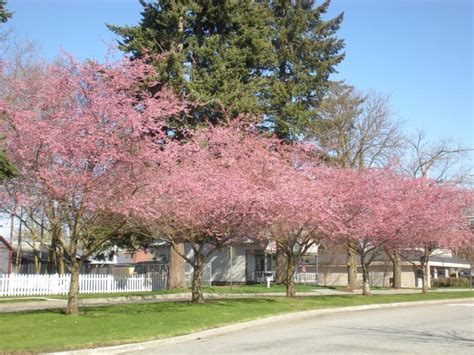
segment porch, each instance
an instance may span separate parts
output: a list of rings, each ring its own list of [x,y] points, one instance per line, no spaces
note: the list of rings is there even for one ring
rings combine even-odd
[[[299,272],[294,274],[294,279],[296,283],[309,284],[318,284],[318,274],[313,272]],[[272,282],[275,282],[276,276],[276,271],[254,271],[250,278],[248,282],[257,283],[266,283],[266,277],[270,277]]]

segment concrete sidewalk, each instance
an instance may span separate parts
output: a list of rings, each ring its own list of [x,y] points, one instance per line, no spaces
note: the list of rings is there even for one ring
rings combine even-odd
[[[168,294],[158,295],[131,296],[115,297],[91,298],[79,300],[80,307],[86,307],[103,306],[121,304],[131,304],[161,302],[191,301],[191,292],[187,293]],[[43,301],[37,301],[28,302],[23,300],[22,302],[14,302],[0,303],[0,313],[4,313],[23,312],[39,310],[61,309],[66,307],[67,300],[63,299],[52,299],[45,297],[31,297],[36,299],[43,298]],[[203,293],[206,300],[218,299],[258,298],[273,297],[285,297],[285,292],[270,292],[266,293],[229,293],[225,294],[213,293]],[[349,292],[330,289],[315,289],[314,291],[308,292],[298,292],[296,296],[305,297],[314,296],[353,295],[357,295],[361,293],[359,289],[353,292]],[[372,294],[409,294],[420,293],[420,290],[412,289],[400,289],[398,290],[373,290]],[[467,291],[467,289],[453,289],[451,290],[444,289],[440,290],[435,290],[430,292],[452,292]]]

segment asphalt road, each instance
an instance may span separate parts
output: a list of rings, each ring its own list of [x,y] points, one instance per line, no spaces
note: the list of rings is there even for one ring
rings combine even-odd
[[[252,327],[224,335],[159,347],[140,352],[140,354],[289,354],[391,354],[395,353],[414,354],[474,354],[474,303],[452,301],[454,302],[449,304],[370,310],[322,315],[301,320],[295,320]]]

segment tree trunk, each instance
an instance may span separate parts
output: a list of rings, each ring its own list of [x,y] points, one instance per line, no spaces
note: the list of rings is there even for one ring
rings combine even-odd
[[[78,262],[74,260],[71,262],[71,266],[70,270],[71,274],[70,286],[69,290],[68,303],[66,308],[65,313],[69,315],[78,315],[79,313],[78,305],[79,299],[79,276],[80,266]]]
[[[393,281],[392,288],[396,289],[401,288],[401,260],[398,251],[394,251],[393,256],[392,262],[393,268]]]
[[[52,240],[50,245],[48,249],[48,261],[47,270],[48,274],[53,274],[57,273],[57,269],[56,254],[55,249],[54,240]]]
[[[365,259],[365,255],[361,254],[361,262],[363,281],[363,290],[362,294],[365,296],[371,296],[372,294],[370,289],[369,276],[369,269],[368,271],[369,264],[365,262],[367,261]]]
[[[49,250],[49,259],[51,263],[49,268],[55,273],[62,275],[65,273],[64,256],[64,251],[61,245],[60,241],[62,237],[60,228],[56,224],[52,228],[51,244]]]
[[[193,266],[194,272],[193,270],[192,289],[192,302],[200,304],[204,303],[204,300],[202,288],[202,278],[204,258],[200,254],[195,257],[195,262]]]
[[[428,292],[428,278],[426,270],[426,264],[424,263],[423,262],[420,266],[421,273],[422,275],[422,293],[425,294]]]
[[[295,285],[294,276],[296,267],[297,259],[291,256],[286,259],[287,263],[286,278],[285,282],[286,288],[286,297],[294,297],[296,294],[295,289]]]
[[[351,291],[352,291],[358,287],[357,276],[357,266],[356,255],[353,251],[349,249],[348,251],[347,260],[347,268],[348,282],[347,289]]]
[[[287,260],[285,254],[278,247],[277,251],[276,260],[276,269],[275,282],[278,284],[285,284],[286,282],[287,264]]]
[[[21,208],[20,211],[20,217],[18,235],[18,245],[17,249],[15,265],[16,273],[20,273],[21,269],[22,246],[22,225],[23,225],[22,221],[23,213]],[[28,271],[25,272],[28,273]]]
[[[168,289],[186,288],[185,277],[185,260],[181,257],[185,252],[184,243],[175,244],[175,248],[170,247],[170,254],[168,276]]]
[[[36,250],[34,250],[34,260],[35,272],[36,274],[40,274],[41,272],[41,263],[40,259]]]
[[[430,267],[429,256],[426,265],[426,286],[427,290],[430,289],[431,289],[431,278]]]
[[[57,271],[59,275],[64,275],[65,271],[64,258],[64,252],[63,248],[59,245],[57,245],[56,252]],[[74,254],[73,258],[77,257]]]

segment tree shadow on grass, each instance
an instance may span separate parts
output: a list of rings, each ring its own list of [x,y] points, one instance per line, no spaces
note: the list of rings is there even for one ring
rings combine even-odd
[[[219,308],[243,308],[249,306],[257,307],[273,305],[278,301],[268,298],[259,298],[257,299],[243,299],[221,300],[209,300],[202,304],[194,304],[191,302],[186,301],[180,302],[149,302],[141,304],[125,304],[105,306],[89,307],[81,308],[81,315],[85,316],[94,317],[119,315],[125,313],[129,316],[138,315],[145,313],[171,313],[175,314],[188,313],[192,311],[208,310],[214,312],[219,312]],[[54,310],[60,313],[60,310]]]

